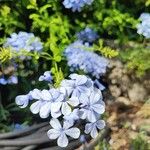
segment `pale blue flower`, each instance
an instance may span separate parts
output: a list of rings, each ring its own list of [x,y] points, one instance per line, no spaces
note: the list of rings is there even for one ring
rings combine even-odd
[[[86,50],[86,48],[90,48],[86,46],[88,45],[84,45],[82,41],[76,41],[65,49],[64,55],[66,56],[68,62],[68,66],[69,66],[71,71],[79,70],[83,70],[86,73],[90,74],[95,77],[98,78],[106,72],[107,64],[108,66],[108,61],[107,59],[103,57],[98,55],[95,53],[91,51]]]
[[[69,77],[72,79],[70,80],[64,80],[61,82],[61,86],[65,88],[67,91],[68,95],[70,95],[70,94],[75,97],[76,97],[80,98],[78,97],[82,94],[80,93],[84,93],[88,95],[90,94],[90,89],[93,85],[93,84],[92,80],[84,75],[72,74]]]
[[[146,13],[145,13],[141,14],[141,15],[139,19],[141,20],[141,23],[137,25],[137,33],[142,35],[146,37],[146,38],[150,38],[150,14]]]
[[[81,11],[82,7],[84,7],[86,5],[91,5],[93,1],[94,0],[64,0],[63,2],[63,6],[64,4],[65,8],[70,9],[71,8],[73,12],[76,11]]]
[[[60,90],[60,92],[64,94],[64,96],[63,101],[59,102],[61,103],[60,108],[61,106],[61,111],[63,115],[68,115],[72,112],[71,107],[71,106],[75,106],[74,107],[79,105],[79,101],[78,97],[72,96],[73,97],[69,97],[69,96],[66,89],[63,87],[61,87]]]
[[[33,90],[31,94],[33,99],[39,100],[35,102],[30,106],[31,113],[32,112],[34,114],[40,113],[39,114],[41,118],[47,118],[50,113],[52,117],[56,118],[60,116],[61,114],[60,108],[62,103],[60,102],[62,101],[64,97],[63,97],[62,93],[60,93],[57,89],[43,90],[41,91],[37,89]]]
[[[82,119],[86,119],[90,122],[94,122],[99,118],[100,114],[103,114],[105,110],[105,105],[103,101],[102,100],[102,95],[100,90],[96,89],[95,89],[92,91],[91,92],[90,96],[88,96],[84,94],[83,93],[80,97],[80,102],[82,103],[80,111],[80,118]]]
[[[78,39],[85,42],[90,42],[90,43],[95,41],[98,37],[97,33],[90,28],[86,27],[85,30],[82,31],[77,34]]]
[[[71,127],[74,125],[67,122],[64,122],[64,123],[62,127],[58,119],[51,119],[50,124],[51,125],[53,129],[50,129],[47,133],[48,137],[51,139],[57,139],[57,142],[58,146],[62,147],[66,147],[67,146],[69,142],[67,136],[69,136],[75,139],[79,138],[80,134],[80,130],[78,128],[74,127]]]
[[[96,138],[98,134],[97,128],[98,129],[103,129],[105,126],[105,121],[103,120],[98,120],[98,121],[90,123],[87,123],[85,126],[85,133],[87,134],[91,133],[90,134],[92,138]]]
[[[29,33],[20,31],[17,35],[17,33],[12,33],[10,38],[7,38],[7,40],[5,44],[4,43],[4,47],[11,47],[13,51],[14,50],[17,51],[17,52],[21,50],[25,50],[29,52],[32,51],[41,51],[43,47],[41,42],[39,38],[35,37],[33,33]]]
[[[45,73],[39,77],[39,81],[45,81],[52,82],[53,78],[50,71],[45,71],[47,72],[43,72]]]

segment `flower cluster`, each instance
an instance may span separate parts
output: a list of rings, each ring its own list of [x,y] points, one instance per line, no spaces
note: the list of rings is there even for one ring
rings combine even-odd
[[[57,139],[57,144],[61,147],[66,147],[68,144],[68,140],[67,135],[75,139],[79,138],[81,132],[84,132],[86,134],[90,134],[94,139],[98,133],[98,129],[104,128],[105,124],[104,120],[100,120],[100,116],[104,113],[105,109],[105,105],[102,99],[102,94],[100,90],[95,87],[93,81],[88,77],[84,75],[71,74],[69,79],[64,79],[61,83],[60,88],[52,88],[48,90],[44,89],[44,90],[33,89],[35,90],[31,91],[26,95],[21,95],[16,97],[16,104],[23,108],[28,105],[31,100],[32,104],[29,108],[33,114],[39,114],[41,118],[51,117],[50,124],[53,127],[46,133],[50,139]],[[79,127],[76,127],[77,123],[81,122],[82,119],[86,122],[84,131],[80,130]]]
[[[68,62],[68,66],[69,66],[71,71],[78,70],[82,70],[86,73],[88,73],[97,78],[98,78],[103,74],[106,72],[106,68],[108,64],[108,60],[107,59],[103,57],[98,55],[95,52],[84,50],[89,48],[89,45],[85,44],[82,43],[84,42],[77,40],[79,41],[77,41],[70,45],[66,48],[64,53],[66,57]]]
[[[0,83],[1,85],[12,84],[17,84],[18,82],[18,78],[14,75],[10,76],[10,77],[6,79],[4,76],[0,78]]]
[[[78,33],[77,34],[78,39],[85,42],[90,42],[90,43],[95,41],[98,37],[97,33],[90,28],[86,27],[88,28],[84,28],[86,29]]]
[[[32,51],[41,51],[43,47],[41,42],[39,38],[35,37],[33,33],[21,32],[21,30],[18,34],[16,33],[12,33],[10,38],[7,38],[7,40],[5,44],[4,42],[4,47],[9,47],[13,50],[17,51],[17,52],[21,50],[25,50],[29,52]]]
[[[81,11],[82,7],[84,7],[86,5],[91,5],[93,1],[94,0],[64,0],[63,2],[63,6],[64,4],[65,8],[70,9],[71,8],[73,12],[76,11]]]
[[[137,30],[138,28],[137,33],[142,35],[146,37],[146,38],[150,38],[150,14],[148,13],[142,13],[139,19],[141,20],[141,23],[137,25]]]

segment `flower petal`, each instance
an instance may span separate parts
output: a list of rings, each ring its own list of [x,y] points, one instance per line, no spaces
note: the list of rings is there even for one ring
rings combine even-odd
[[[42,106],[40,110],[40,114],[39,112],[41,118],[47,118],[49,115],[51,111],[51,102],[48,102]]]
[[[87,123],[85,126],[85,131],[83,131],[87,134],[89,134],[91,131],[93,127],[93,125],[92,127],[93,123]]]
[[[98,132],[96,128],[97,127],[93,127],[90,134],[92,138],[96,138],[98,134]]]
[[[71,97],[67,102],[72,106],[77,106],[79,103],[79,99],[76,97]]]
[[[104,120],[98,120],[96,124],[97,128],[99,129],[103,129],[105,126],[106,125]]]
[[[66,133],[62,133],[59,137],[57,141],[58,146],[62,147],[66,147],[68,144],[68,139],[66,135],[64,134]]]
[[[63,115],[69,115],[71,113],[71,109],[69,105],[68,106],[67,102],[64,102],[63,101],[62,106],[61,110]]]
[[[54,118],[59,118],[57,117],[61,116],[61,111],[56,112],[52,112],[51,110],[51,116]]]
[[[80,134],[80,130],[77,128],[71,128],[65,131],[65,133],[69,136],[75,139],[79,138]]]
[[[62,102],[53,102],[55,103],[51,103],[51,111],[54,112],[58,112],[59,111],[62,104]]]
[[[67,130],[65,129],[68,129],[73,126],[73,122],[65,121],[64,120],[63,129]]]
[[[88,96],[85,94],[81,94],[79,98],[80,102],[81,103],[87,105],[89,102]]]
[[[48,137],[51,139],[56,139],[60,136],[60,132],[59,131],[54,129],[50,129],[47,133]]]
[[[95,114],[94,111],[90,110],[92,111],[89,110],[87,113],[87,117],[88,121],[92,122],[96,122],[97,119]]]
[[[86,83],[88,79],[86,76],[82,76],[82,74],[80,77],[76,78],[76,85],[82,85]]]
[[[61,129],[62,129],[62,127],[58,119],[52,118],[50,122],[50,124],[53,128],[58,130]]]
[[[30,108],[31,112],[34,114],[40,113],[39,112],[42,105],[42,102],[41,101],[37,101],[31,105]]]
[[[94,104],[93,106],[92,104],[92,109],[99,114],[103,114],[105,111],[105,107],[103,105],[99,104]]]
[[[49,91],[47,90],[42,90],[41,93],[41,98],[44,100],[48,101],[52,99],[52,97]]]
[[[35,90],[31,91],[31,95],[33,99],[37,99],[37,100],[41,99],[41,91],[37,89],[33,89]]]

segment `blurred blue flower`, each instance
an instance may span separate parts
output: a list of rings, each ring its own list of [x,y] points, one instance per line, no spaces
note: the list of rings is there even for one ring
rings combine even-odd
[[[84,7],[86,5],[91,5],[93,1],[94,0],[64,0],[63,2],[63,6],[64,4],[65,8],[70,9],[71,8],[73,12],[77,11],[81,11],[82,7]]]
[[[77,70],[82,70],[86,73],[88,73],[96,77],[96,78],[100,78],[100,76],[106,72],[106,68],[108,64],[108,60],[107,59],[103,57],[98,55],[95,53],[94,52],[85,50],[87,47],[88,49],[87,45],[84,45],[82,41],[76,41],[65,49],[64,55],[66,56],[68,62],[68,66],[70,66],[70,70],[72,71]]]
[[[92,138],[97,138],[95,137],[99,134],[98,133],[97,129],[103,129],[105,126],[105,121],[103,120],[98,120],[98,121],[90,123],[87,123],[85,126],[85,133],[87,134],[91,133],[90,134]]]
[[[47,133],[48,137],[51,139],[57,139],[57,142],[58,146],[62,147],[66,147],[67,146],[69,142],[67,136],[67,135],[75,139],[79,138],[80,134],[80,130],[78,128],[74,127],[71,127],[74,125],[67,122],[64,122],[63,127],[61,125],[58,119],[51,119],[50,124],[53,128],[54,129],[50,129]]]
[[[95,41],[98,37],[97,33],[90,28],[86,27],[88,28],[84,28],[86,29],[78,33],[77,34],[78,39],[85,42],[90,42],[90,43]]]
[[[17,76],[11,75],[13,76],[10,76],[7,80],[5,77],[1,77],[0,80],[0,84],[4,85],[9,84],[17,84],[18,83],[18,79]]]
[[[12,130],[15,131],[20,131],[25,129],[29,127],[30,126],[26,125],[17,123],[12,125]]]
[[[84,94],[83,93],[80,97],[80,102],[82,103],[80,111],[80,118],[82,119],[86,119],[90,122],[94,122],[99,118],[100,114],[103,114],[105,110],[105,105],[103,101],[102,100],[102,95],[100,91],[101,90],[95,89],[92,91],[91,92],[90,96],[88,96]]]
[[[39,77],[39,81],[45,81],[52,82],[52,78],[53,79],[50,71],[45,71],[47,72],[43,72],[45,73]]]
[[[6,43],[4,43],[4,47],[11,47],[13,51],[14,50],[17,51],[17,52],[21,50],[25,50],[29,52],[32,51],[41,51],[43,47],[41,42],[39,38],[35,37],[33,33],[29,33],[20,31],[17,35],[17,33],[12,33],[9,39],[8,37]]]
[[[0,84],[5,85],[7,84],[7,80],[3,77],[1,77],[0,80]]]
[[[142,35],[146,37],[146,38],[150,38],[150,14],[148,13],[142,13],[139,19],[141,20],[141,23],[137,25],[137,33]]]

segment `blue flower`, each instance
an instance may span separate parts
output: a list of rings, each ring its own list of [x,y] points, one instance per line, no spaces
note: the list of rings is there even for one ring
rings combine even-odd
[[[4,85],[9,84],[17,84],[18,83],[18,79],[17,76],[11,75],[13,76],[10,76],[7,80],[5,77],[1,77],[0,80],[0,84]]]
[[[52,78],[53,79],[50,71],[45,71],[47,72],[43,72],[45,73],[39,77],[39,81],[45,81],[52,82]]]
[[[64,4],[65,8],[70,9],[71,8],[73,12],[77,11],[81,11],[82,7],[84,7],[86,5],[91,5],[93,1],[94,0],[64,0],[63,2],[63,6]]]
[[[1,77],[0,80],[0,84],[5,85],[7,84],[7,80],[3,77]]]
[[[98,121],[90,123],[87,123],[85,127],[85,133],[87,134],[91,133],[90,134],[92,138],[97,138],[95,137],[99,134],[98,133],[97,129],[103,129],[105,126],[105,121],[103,120],[98,120]]]
[[[92,91],[91,92],[90,96],[88,96],[84,94],[83,93],[80,97],[80,102],[82,103],[80,111],[80,118],[82,119],[86,119],[90,122],[94,122],[99,118],[100,114],[103,114],[105,110],[105,105],[103,101],[102,100],[102,95],[100,91],[101,90],[95,89]]]
[[[146,13],[145,13],[141,14],[141,15],[139,19],[141,20],[141,23],[137,25],[137,33],[142,35],[146,37],[146,38],[150,38],[150,14]]]
[[[37,100],[37,101],[33,103],[30,107],[31,112],[34,114],[40,113],[39,114],[41,118],[47,118],[50,113],[52,117],[57,118],[61,115],[61,113],[60,108],[62,103],[61,102],[63,99],[64,98],[62,93],[60,93],[57,89],[43,90],[41,91],[37,89],[36,89],[31,92],[31,94],[33,99]]]
[[[68,62],[68,66],[70,66],[70,70],[72,71],[77,70],[82,70],[86,73],[88,73],[97,78],[101,78],[99,77],[106,72],[106,68],[108,64],[108,60],[103,57],[98,55],[95,53],[91,51],[87,51],[84,49],[88,48],[86,44],[85,46],[82,41],[77,41],[75,42],[66,48],[64,53],[66,57]]]
[[[12,33],[10,38],[7,38],[7,40],[5,44],[4,43],[4,47],[11,47],[13,51],[14,50],[17,51],[17,52],[21,50],[25,50],[29,52],[32,51],[41,51],[43,47],[41,42],[39,38],[35,37],[33,33],[21,32],[21,30],[18,34],[16,33]]]
[[[67,136],[67,135],[75,139],[79,138],[80,134],[80,130],[78,128],[74,127],[71,127],[74,125],[67,122],[64,122],[63,127],[61,125],[58,119],[51,119],[50,124],[53,128],[54,129],[50,129],[47,133],[48,137],[51,139],[57,139],[57,142],[58,146],[62,147],[66,147],[67,146],[69,142]]]
[[[61,87],[60,90],[60,92],[64,94],[64,98],[62,102],[61,100],[61,104],[60,108],[61,106],[61,111],[63,115],[68,115],[72,112],[71,107],[71,106],[75,106],[74,107],[79,105],[79,101],[78,97],[73,96],[69,97],[69,96],[66,89],[63,87]]]
[[[95,41],[98,37],[97,33],[91,29],[87,27],[88,28],[84,28],[86,29],[82,31],[77,34],[78,39],[85,42],[90,42],[90,43]]]
[[[90,94],[90,89],[93,85],[93,84],[92,80],[84,75],[72,74],[69,76],[71,79],[72,80],[63,80],[61,83],[61,87],[64,87],[66,90],[69,96],[71,94],[72,97],[76,97],[80,98],[78,97],[82,94],[80,93],[84,93],[88,95]]]

